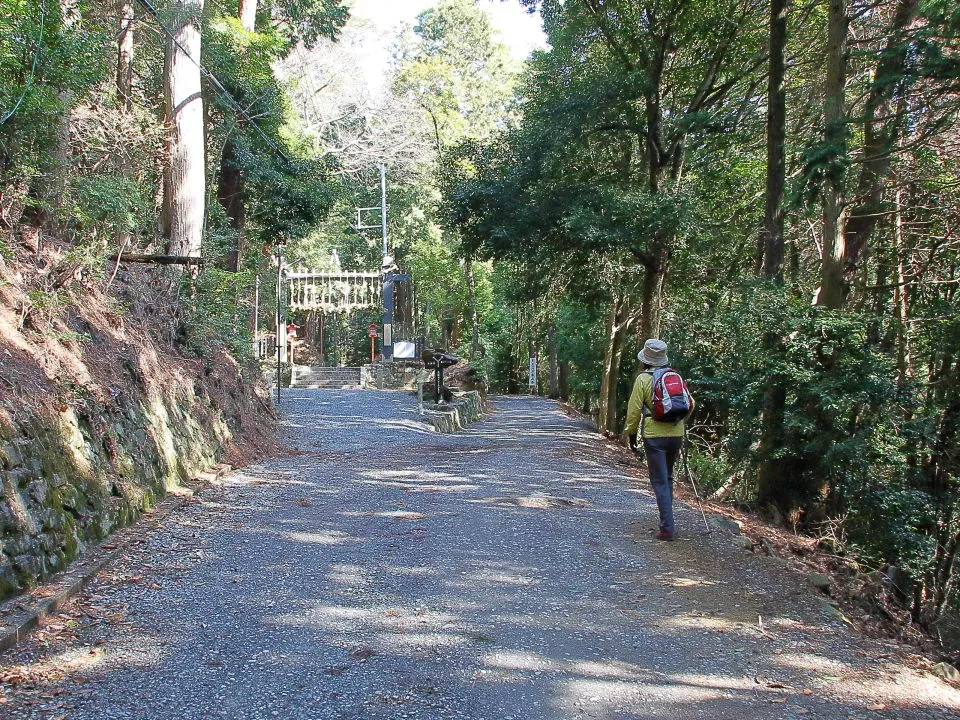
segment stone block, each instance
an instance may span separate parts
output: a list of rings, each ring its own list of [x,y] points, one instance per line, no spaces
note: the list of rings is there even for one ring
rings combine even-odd
[[[30,500],[39,506],[44,504],[47,498],[49,491],[49,486],[48,482],[42,479],[35,479],[29,483],[26,489],[26,493]]]
[[[738,535],[742,534],[743,523],[740,521],[721,514],[712,514],[708,516],[710,524],[714,529],[721,530],[732,535]]]
[[[32,578],[40,578],[43,574],[44,564],[37,554],[21,554],[13,557],[13,567],[22,575]]]
[[[808,582],[817,589],[825,593],[829,593],[831,588],[832,582],[830,577],[822,573],[810,573],[807,577]]]
[[[960,671],[954,666],[946,662],[938,662],[932,669],[932,674],[943,679],[953,682],[960,682]]]
[[[23,465],[23,458],[20,450],[15,442],[9,442],[0,447],[0,458],[7,469],[14,468]]]

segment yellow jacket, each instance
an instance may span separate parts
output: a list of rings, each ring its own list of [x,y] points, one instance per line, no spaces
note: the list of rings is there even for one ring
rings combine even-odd
[[[648,413],[653,406],[653,374],[649,371],[642,371],[636,380],[628,404],[628,409],[624,434],[630,435],[639,434],[638,430],[643,413],[644,407],[648,408]],[[675,423],[671,422],[659,422],[649,415],[644,419],[643,436],[647,438],[680,437],[684,436],[685,421],[681,420]],[[695,401],[691,407],[691,414],[695,406]]]

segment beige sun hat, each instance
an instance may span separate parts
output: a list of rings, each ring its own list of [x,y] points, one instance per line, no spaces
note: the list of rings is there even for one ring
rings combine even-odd
[[[667,344],[659,339],[649,339],[645,341],[643,349],[637,355],[638,359],[643,363],[652,367],[663,367],[668,364],[667,349]]]

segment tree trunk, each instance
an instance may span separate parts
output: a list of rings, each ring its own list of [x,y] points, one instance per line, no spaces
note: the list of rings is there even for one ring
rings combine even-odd
[[[642,289],[641,312],[639,330],[640,342],[650,338],[658,338],[660,331],[660,313],[664,286],[667,272],[668,240],[657,240],[644,264],[645,272]]]
[[[911,375],[911,354],[909,324],[909,307],[907,281],[905,270],[902,205],[902,193],[899,187],[896,193],[894,227],[894,250],[896,258],[896,271],[894,291],[894,312],[897,320],[896,337],[896,351],[898,374],[902,383]]]
[[[848,31],[847,0],[829,0],[827,66],[824,94],[824,142],[835,161],[827,171],[823,189],[823,243],[820,284],[815,304],[833,308],[841,308],[845,297],[844,268],[846,211],[843,196],[843,172],[839,161],[846,153],[846,133],[844,112],[847,42]]]
[[[783,276],[784,242],[784,220],[782,202],[785,183],[785,140],[786,136],[785,73],[784,51],[787,38],[787,16],[788,0],[771,0],[769,34],[766,195],[764,217],[759,243],[760,255],[759,270],[763,277],[781,283]],[[784,407],[786,398],[783,378],[771,373],[765,379],[759,449],[760,462],[757,469],[758,499],[761,506],[773,505],[785,513],[792,509],[786,499],[790,480],[786,473],[790,459],[775,458],[774,454],[783,444]],[[778,338],[769,332],[764,339],[765,350],[774,358],[782,354],[783,348]]]
[[[569,361],[563,360],[559,362],[558,372],[559,398],[564,401],[568,401],[570,398],[570,386],[569,382],[570,378],[570,366]]]
[[[624,345],[632,321],[629,301],[625,296],[618,294],[613,299],[608,320],[608,331],[598,409],[597,423],[599,432],[617,432],[616,420],[618,379]]]
[[[225,211],[235,232],[234,245],[227,253],[223,261],[224,269],[233,272],[238,272],[242,265],[245,246],[246,216],[245,179],[239,160],[239,156],[234,138],[230,136],[225,143],[221,157],[218,185],[218,199]],[[249,32],[254,32],[257,7],[257,0],[240,0],[238,12],[242,27]]]
[[[786,395],[783,378],[773,377],[768,378],[763,400],[761,437],[758,452],[760,463],[757,469],[758,503],[761,507],[775,506],[785,516],[792,510],[791,501],[790,478],[786,472],[790,464],[789,459],[771,457],[773,453],[784,445],[783,429]]]
[[[516,394],[519,392],[520,378],[520,361],[523,326],[521,311],[519,304],[516,309],[515,318],[516,318],[514,338],[510,344],[510,352],[507,358],[507,390],[508,394]]]
[[[129,112],[132,107],[132,90],[134,47],[134,24],[135,20],[134,5],[132,0],[121,0],[118,4],[118,12],[120,16],[120,28],[118,36],[118,47],[116,81],[118,96],[125,110]]]
[[[555,319],[551,319],[548,328],[549,377],[549,398],[556,399],[560,396],[559,383],[557,345],[556,338],[556,326]]]
[[[863,159],[857,190],[859,205],[850,211],[845,231],[844,272],[844,295],[848,292],[864,250],[884,210],[883,198],[888,184],[892,157],[906,112],[906,97],[901,91],[903,78],[908,71],[909,55],[913,50],[913,45],[905,41],[904,34],[913,22],[917,12],[918,0],[900,0],[893,18],[891,29],[873,76],[864,112],[863,143]],[[893,111],[893,98],[899,94],[898,107]]]
[[[246,211],[245,200],[245,181],[242,170],[239,166],[235,142],[229,137],[224,145],[221,160],[217,191],[218,199],[228,217],[235,234],[233,247],[229,250],[222,262],[223,269],[236,273],[241,267],[245,242]]]
[[[257,10],[257,0],[240,0],[239,5],[239,17],[243,28],[249,32],[255,31],[255,25]]]
[[[480,351],[480,345],[479,324],[476,297],[476,285],[472,259],[467,259],[464,266],[467,283],[469,312],[470,316],[471,330],[471,341],[470,360],[478,358]]]
[[[608,424],[609,413],[607,409],[611,392],[611,385],[615,386],[616,380],[611,370],[614,362],[616,339],[618,333],[617,322],[619,307],[619,298],[614,296],[609,309],[607,323],[607,336],[599,396],[599,409],[597,419],[598,431],[602,433],[609,429]]]
[[[120,17],[120,25],[117,42],[116,84],[118,100],[125,114],[130,115],[132,108],[133,63],[134,55],[134,32],[135,14],[133,0],[120,0],[117,6],[117,10]],[[116,233],[115,242],[121,252],[131,246],[132,236],[126,229],[121,229]],[[131,177],[136,177],[136,169],[124,160],[124,172]]]
[[[174,255],[195,256],[200,255],[205,209],[204,117],[199,63],[201,46],[200,19],[204,0],[172,0],[171,6],[176,12],[170,29],[172,37],[165,44],[164,82],[167,162],[164,172],[164,234],[169,242],[169,252]]]
[[[784,250],[784,218],[782,206],[786,170],[785,157],[786,122],[785,63],[784,54],[787,38],[787,10],[789,0],[771,0],[770,15],[768,74],[767,150],[767,164],[764,220],[761,235],[762,258],[761,269],[764,277],[782,281]]]

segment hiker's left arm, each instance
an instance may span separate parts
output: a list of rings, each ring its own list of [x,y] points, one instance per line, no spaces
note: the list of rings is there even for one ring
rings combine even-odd
[[[640,378],[638,377],[635,383],[628,402],[628,406],[626,422],[623,433],[628,436],[637,434],[642,415],[643,402],[640,384]]]

